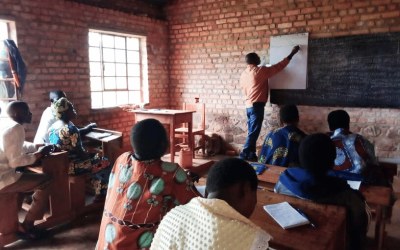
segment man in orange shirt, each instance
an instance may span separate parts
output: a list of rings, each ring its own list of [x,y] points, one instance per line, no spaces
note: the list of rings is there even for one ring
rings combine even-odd
[[[292,57],[298,52],[300,48],[299,46],[295,46],[290,55],[277,64],[270,67],[257,67],[261,62],[260,57],[255,53],[250,53],[246,55],[245,60],[247,64],[247,67],[241,75],[240,80],[240,86],[246,96],[246,106],[248,129],[248,136],[242,152],[240,153],[239,158],[250,161],[257,161],[258,159],[256,153],[256,142],[260,133],[262,124],[264,117],[264,108],[268,98],[268,79],[283,70],[289,63]]]

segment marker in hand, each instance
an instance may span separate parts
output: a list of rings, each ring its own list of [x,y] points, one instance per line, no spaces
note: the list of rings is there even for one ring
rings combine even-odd
[[[312,223],[309,219],[302,211],[303,210],[298,209],[297,210],[299,213],[301,215],[310,222],[310,225],[315,228],[316,228],[315,224]]]

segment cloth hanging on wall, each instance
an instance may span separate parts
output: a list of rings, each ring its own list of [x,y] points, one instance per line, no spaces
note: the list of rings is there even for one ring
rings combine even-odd
[[[16,72],[17,73],[20,85],[19,90],[20,94],[22,94],[24,86],[24,84],[26,80],[27,73],[25,64],[19,51],[14,41],[9,39],[5,39],[4,42],[5,46],[8,48],[13,65]]]

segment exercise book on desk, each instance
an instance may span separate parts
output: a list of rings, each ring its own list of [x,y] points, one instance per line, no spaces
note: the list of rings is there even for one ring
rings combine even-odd
[[[100,139],[108,137],[112,135],[112,133],[102,132],[91,132],[89,133],[85,136],[96,139]]]
[[[361,181],[355,181],[347,180],[347,182],[351,188],[355,190],[359,190],[360,189]]]
[[[266,212],[284,229],[287,229],[299,226],[310,224],[310,222],[298,212],[287,202],[283,202],[277,204],[267,205],[263,207]]]

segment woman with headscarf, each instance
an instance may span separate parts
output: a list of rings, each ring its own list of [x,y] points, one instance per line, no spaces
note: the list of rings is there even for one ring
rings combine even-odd
[[[48,134],[50,143],[56,145],[57,148],[61,150],[69,151],[69,175],[79,175],[89,173],[91,173],[92,183],[94,186],[96,194],[96,199],[106,195],[109,177],[112,167],[108,159],[102,157],[97,154],[93,155],[87,153],[83,146],[79,129],[71,122],[77,115],[76,111],[72,103],[63,97],[55,102],[53,108],[53,114],[59,119],[49,129]]]

